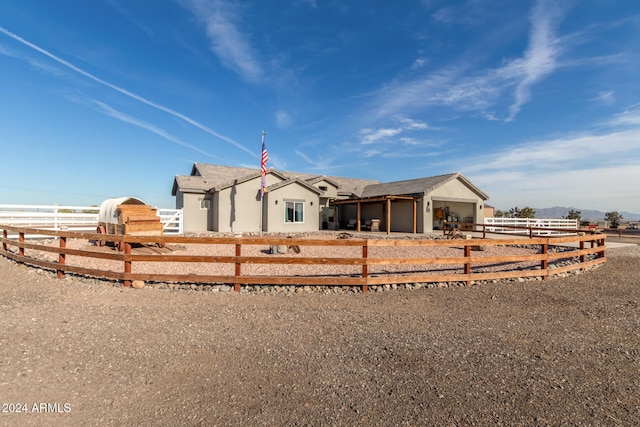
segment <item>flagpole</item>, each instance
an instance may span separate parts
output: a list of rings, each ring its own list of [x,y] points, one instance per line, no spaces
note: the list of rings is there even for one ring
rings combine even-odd
[[[265,142],[265,137],[266,133],[263,129],[262,134],[262,139],[261,162],[261,173],[260,204],[260,236],[264,235],[263,234],[263,204],[264,194],[266,187],[266,162],[268,158],[266,151]]]

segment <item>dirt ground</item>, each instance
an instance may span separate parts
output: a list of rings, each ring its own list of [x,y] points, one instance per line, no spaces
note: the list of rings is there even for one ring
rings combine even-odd
[[[477,286],[407,290],[362,294],[270,294],[126,289],[69,278],[60,279],[0,257],[0,425],[194,425],[223,426],[334,425],[339,426],[460,425],[640,425],[640,250],[636,247],[607,249],[607,264],[586,273],[546,281],[504,282]]]

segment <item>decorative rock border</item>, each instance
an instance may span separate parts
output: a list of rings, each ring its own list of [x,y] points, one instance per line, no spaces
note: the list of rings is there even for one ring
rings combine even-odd
[[[273,285],[241,285],[240,294],[283,294],[287,295],[302,294],[362,294],[361,288],[356,286],[338,286],[288,285],[283,286]],[[132,288],[136,289],[178,291],[189,291],[213,293],[227,293],[234,294],[232,285],[222,284],[143,282]],[[466,283],[462,281],[454,281],[450,282],[436,282],[401,284],[369,285],[369,292],[378,293],[399,290],[418,290],[438,288],[465,287]],[[78,282],[93,285],[100,285],[124,288],[123,282],[68,273],[62,280],[70,282]],[[542,281],[540,276],[535,277],[485,280],[472,282],[472,286],[495,283],[518,283]],[[26,267],[26,271],[31,274],[40,275],[56,278],[56,272],[48,269]],[[578,269],[552,276],[548,279],[568,277],[583,274],[585,270]],[[553,269],[580,263],[571,259],[567,259],[548,268]],[[586,271],[591,271],[603,265],[597,264],[586,269]],[[590,255],[587,259],[595,259],[596,255]]]

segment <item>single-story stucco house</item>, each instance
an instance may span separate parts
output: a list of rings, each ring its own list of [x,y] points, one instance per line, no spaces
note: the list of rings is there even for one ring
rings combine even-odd
[[[268,169],[266,177],[266,191],[261,203],[261,169],[246,168],[194,163],[190,175],[176,175],[171,193],[176,197],[176,208],[183,209],[185,232],[259,232],[261,228],[265,232],[309,232],[325,228],[358,230],[364,227],[372,231],[428,233],[442,228],[445,220],[472,224],[484,222],[484,205],[488,196],[459,173],[385,183],[379,181],[291,172]]]

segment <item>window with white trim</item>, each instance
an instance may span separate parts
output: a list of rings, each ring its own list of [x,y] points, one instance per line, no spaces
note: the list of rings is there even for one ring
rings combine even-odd
[[[304,222],[304,201],[285,201],[285,223],[300,223]]]

